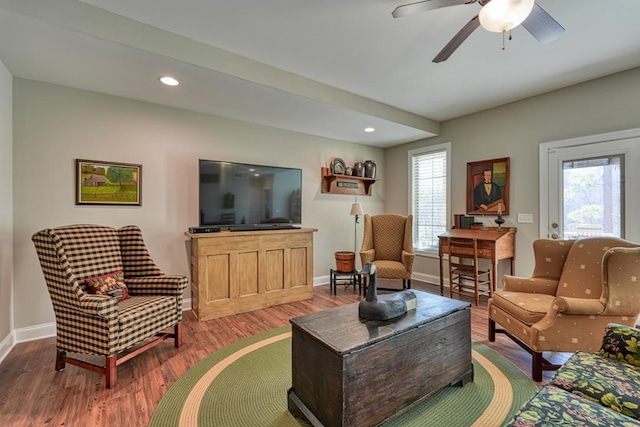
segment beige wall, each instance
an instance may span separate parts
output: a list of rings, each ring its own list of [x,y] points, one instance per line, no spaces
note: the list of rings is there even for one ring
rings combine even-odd
[[[442,123],[442,136],[383,151],[379,149],[248,124],[80,90],[20,79],[14,79],[13,139],[14,179],[13,190],[6,183],[11,154],[11,137],[3,126],[1,135],[3,195],[13,200],[13,215],[0,212],[0,229],[10,237],[13,226],[13,280],[9,269],[3,269],[1,293],[12,292],[6,281],[13,282],[15,312],[13,322],[16,329],[34,327],[54,322],[53,313],[30,237],[38,229],[72,223],[99,223],[114,226],[137,224],[141,226],[153,257],[166,272],[188,274],[184,230],[197,223],[197,158],[203,158],[297,167],[303,168],[303,225],[318,228],[315,238],[314,275],[317,282],[326,282],[335,251],[353,249],[353,218],[348,215],[353,198],[346,196],[320,194],[320,168],[334,157],[342,157],[348,164],[372,158],[378,165],[379,183],[375,184],[373,197],[359,197],[366,213],[393,212],[406,213],[408,209],[407,168],[407,150],[451,140],[453,149],[452,212],[463,212],[467,162],[500,157],[511,157],[511,212],[505,225],[518,225],[517,274],[529,274],[532,269],[531,241],[538,237],[538,144],[546,141],[639,127],[640,68]],[[143,207],[95,207],[74,205],[74,162],[75,158],[143,163]],[[0,77],[0,120],[9,121],[11,92],[5,77]],[[437,260],[419,256],[415,268],[418,277],[434,278],[438,276]],[[534,212],[534,224],[514,224],[517,212]],[[3,293],[2,313],[6,305]]]
[[[12,272],[13,256],[13,174],[12,123],[12,76],[0,61],[0,359],[5,347],[10,346],[9,339],[12,328],[12,286],[13,276]]]
[[[321,194],[320,188],[320,168],[327,165],[333,157],[339,157],[349,164],[370,159],[375,160],[384,176],[384,154],[382,149],[279,130],[60,86],[20,79],[14,79],[14,157],[15,171],[14,194],[14,257],[15,329],[25,328],[54,322],[53,312],[30,236],[39,229],[75,223],[98,223],[111,226],[140,225],[152,256],[164,271],[176,274],[189,274],[184,233],[189,226],[198,225],[198,158],[303,168],[303,225],[319,229],[314,238],[314,277],[320,282],[328,283],[329,270],[334,264],[334,251],[353,249],[354,221],[349,214],[354,198],[347,196]],[[74,201],[74,162],[75,158],[143,164],[142,207],[75,206]],[[383,212],[382,186],[374,186],[374,196],[359,198],[366,212]]]
[[[640,127],[640,67],[626,72],[620,73],[442,123],[440,136],[427,140],[387,149],[385,157],[387,163],[394,173],[387,172],[388,178],[385,182],[385,204],[390,212],[405,212],[408,208],[407,150],[448,141],[452,142],[452,178],[451,183],[452,213],[465,213],[466,163],[470,162],[510,156],[511,176],[510,187],[510,214],[506,219],[506,226],[518,226],[516,274],[529,275],[533,269],[531,242],[539,235],[539,171],[538,152],[540,143],[588,135]],[[437,259],[419,256],[413,269],[426,277],[439,276]],[[534,224],[516,224],[517,213],[534,213]],[[496,217],[487,217],[484,222],[488,223]]]

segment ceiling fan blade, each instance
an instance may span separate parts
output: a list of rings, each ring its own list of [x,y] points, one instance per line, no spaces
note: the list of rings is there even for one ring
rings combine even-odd
[[[396,7],[392,13],[392,17],[397,18],[402,17],[426,11],[457,5],[474,3],[478,0],[426,0],[418,2],[404,5]]]
[[[440,52],[433,60],[434,63],[442,62],[448,59],[451,55],[466,39],[474,30],[480,26],[480,24],[478,16],[475,16],[458,32]]]
[[[540,43],[545,44],[554,41],[566,30],[536,2],[530,14],[522,24],[522,26],[536,38]]]

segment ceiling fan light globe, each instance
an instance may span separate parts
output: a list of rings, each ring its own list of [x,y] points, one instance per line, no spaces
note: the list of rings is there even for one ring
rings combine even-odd
[[[492,0],[481,9],[479,16],[479,20],[482,27],[488,31],[502,33],[510,30],[521,24],[530,14],[534,6],[535,0]]]

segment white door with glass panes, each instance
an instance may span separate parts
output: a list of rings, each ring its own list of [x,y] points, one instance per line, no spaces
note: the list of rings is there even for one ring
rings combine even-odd
[[[588,237],[614,236],[640,243],[640,227],[637,223],[640,219],[640,129],[636,129],[540,144],[540,237],[555,239],[576,239]]]

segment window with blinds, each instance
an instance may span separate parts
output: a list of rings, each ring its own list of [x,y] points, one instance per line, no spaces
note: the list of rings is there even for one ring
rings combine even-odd
[[[414,249],[418,251],[438,251],[438,236],[447,230],[447,222],[449,202],[448,191],[449,185],[450,143],[446,143],[409,151],[409,160],[410,180],[409,184],[410,208],[414,217],[413,236]]]

